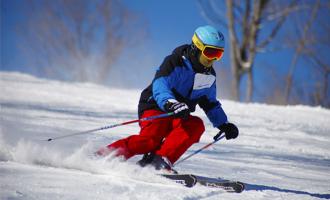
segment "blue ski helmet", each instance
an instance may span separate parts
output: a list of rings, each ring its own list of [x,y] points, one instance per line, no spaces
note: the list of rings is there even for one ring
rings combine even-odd
[[[224,49],[225,43],[223,34],[212,26],[206,25],[208,26],[203,26],[196,29],[194,34],[192,38],[193,48],[194,49],[199,50],[198,54],[194,54],[198,57],[199,62],[204,66],[207,67],[211,67],[214,61],[216,60],[220,60],[222,57],[224,53]]]
[[[220,48],[224,48],[225,46],[225,40],[223,34],[219,31],[213,27],[209,25],[205,26],[198,27],[197,29],[196,29],[193,37],[192,40],[196,47],[202,51],[203,51],[205,45],[206,46],[210,46]]]

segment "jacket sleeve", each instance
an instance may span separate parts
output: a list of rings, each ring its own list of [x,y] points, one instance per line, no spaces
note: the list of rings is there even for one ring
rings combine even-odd
[[[173,65],[170,60],[170,56],[167,56],[164,61],[160,67],[157,71],[154,79],[152,85],[152,91],[154,100],[157,102],[158,107],[165,111],[164,108],[165,102],[169,99],[175,99],[175,96],[172,91],[173,86],[175,83],[176,77],[175,68]]]
[[[216,88],[215,83],[214,83],[209,90],[208,94],[202,97],[199,102],[199,106],[203,109],[207,116],[209,120],[210,120],[214,127],[217,127],[227,122],[227,116],[222,108],[220,103],[216,98]]]

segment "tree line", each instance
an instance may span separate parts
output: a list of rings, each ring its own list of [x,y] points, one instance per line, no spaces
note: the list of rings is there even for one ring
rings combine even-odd
[[[205,1],[200,0],[199,5],[203,11],[203,15],[211,22],[223,29],[228,31],[229,39],[231,78],[232,81],[231,96],[234,100],[250,102],[253,101],[255,86],[254,84],[255,80],[254,73],[262,67],[269,68],[274,72],[269,76],[277,75],[276,79],[269,77],[274,83],[266,82],[264,87],[270,86],[269,94],[263,94],[264,98],[263,100],[269,103],[282,104],[300,104],[319,105],[330,108],[329,85],[330,60],[328,55],[330,44],[329,36],[330,30],[330,1],[314,0],[291,0],[287,1],[275,0],[235,0],[217,1],[213,0]],[[274,64],[268,64],[257,63],[256,57],[267,52],[285,51],[292,52],[290,57],[291,61],[285,66],[274,66]],[[302,80],[298,78],[302,70],[310,72],[310,76]],[[275,71],[280,67],[285,68],[286,73],[279,74]],[[282,59],[274,56],[270,60],[275,60]],[[241,84],[244,77],[246,79],[245,84]],[[245,90],[241,91],[240,87],[245,87]],[[245,98],[241,96],[245,93]]]
[[[300,104],[319,105],[330,108],[329,87],[330,60],[328,55],[330,44],[330,1],[324,0],[215,0],[199,0],[197,4],[207,20],[220,29],[228,32],[229,38],[227,39],[229,46],[226,50],[230,55],[230,74],[224,74],[231,77],[224,77],[227,81],[231,81],[231,85],[229,98],[239,101],[251,102],[256,101],[256,96],[262,96],[260,101],[277,104]],[[145,36],[146,25],[143,17],[124,6],[119,0],[58,0],[54,1],[28,0],[28,5],[22,14],[26,19],[26,23],[20,25],[17,29],[20,39],[21,48],[35,66],[42,66],[39,71],[52,77],[60,77],[70,80],[105,83],[113,65],[117,60],[120,54],[129,46],[134,46]],[[285,59],[290,61],[284,66],[277,66],[272,60],[284,59],[272,55],[267,63],[261,63],[259,58],[266,53],[276,53],[282,51],[291,52]],[[263,88],[270,88],[266,91],[256,92],[256,88],[260,88],[260,83],[256,86],[256,74],[266,68],[269,72],[267,80],[263,84]],[[310,72],[310,77],[303,80],[299,77],[302,71]],[[280,72],[279,68],[284,69],[284,73]]]

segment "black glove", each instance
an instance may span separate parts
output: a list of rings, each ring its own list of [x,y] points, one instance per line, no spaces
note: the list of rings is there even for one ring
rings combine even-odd
[[[179,102],[175,100],[172,99],[167,101],[166,102],[164,106],[164,107],[167,112],[173,112],[175,117],[179,117],[185,119],[187,119],[190,113],[189,108],[185,103]]]
[[[216,140],[220,137],[223,132],[225,133],[225,136],[227,140],[231,139],[235,139],[239,135],[239,131],[237,127],[235,127],[237,126],[231,123],[225,123],[221,125],[217,128],[221,131],[214,137],[214,140]]]

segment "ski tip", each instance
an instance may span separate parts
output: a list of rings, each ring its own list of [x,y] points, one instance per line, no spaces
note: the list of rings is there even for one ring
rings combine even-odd
[[[196,185],[197,181],[196,177],[190,174],[159,174],[162,176],[172,180],[177,183],[181,184],[189,188],[190,188]]]
[[[244,191],[245,189],[245,184],[241,182],[237,182],[237,184],[241,186],[240,188],[236,188],[235,192],[238,193],[240,193]]]
[[[225,190],[227,190],[227,192],[238,193],[240,193],[244,191],[245,189],[245,184],[241,182],[240,182],[236,181],[238,182],[233,182],[230,184],[228,184],[232,186],[226,188],[225,186]]]

